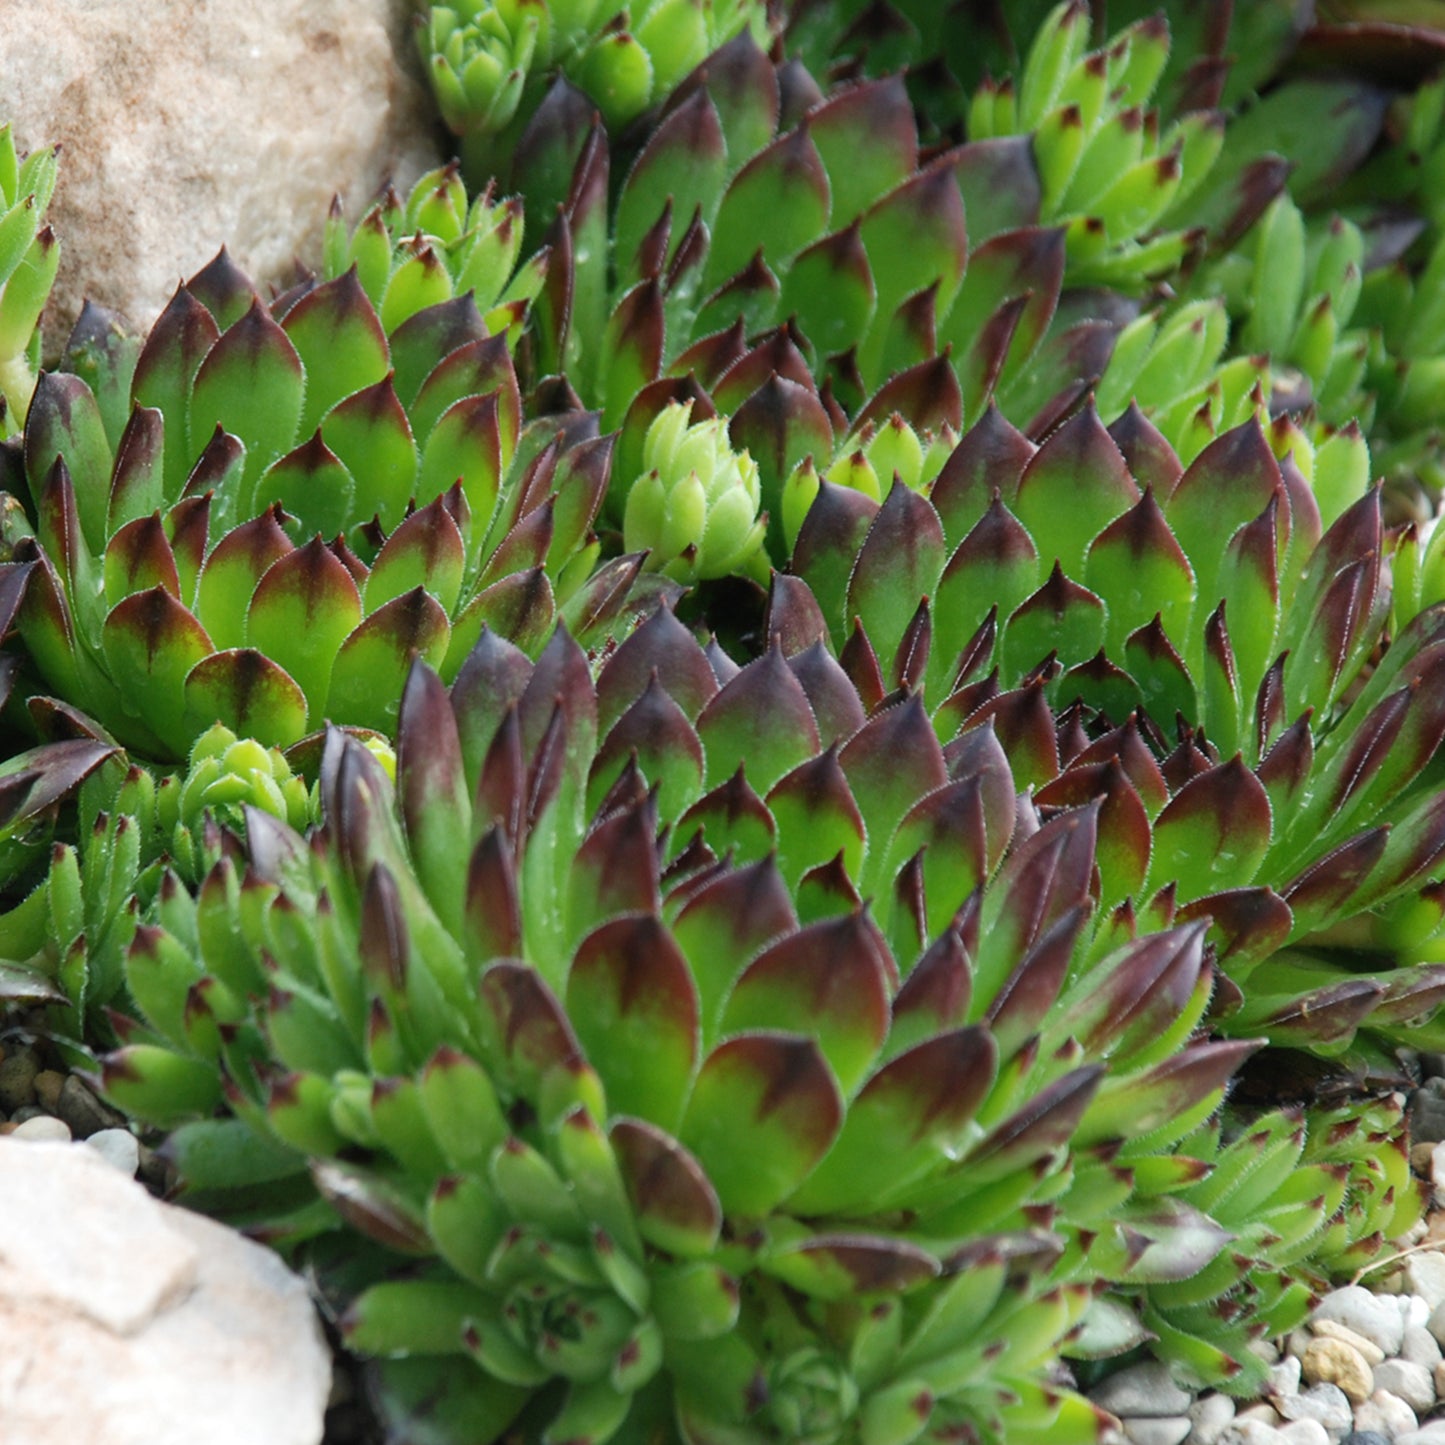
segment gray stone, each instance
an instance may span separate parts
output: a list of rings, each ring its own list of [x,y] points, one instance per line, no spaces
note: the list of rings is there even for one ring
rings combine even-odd
[[[1422,1366],[1400,1359],[1391,1359],[1374,1368],[1374,1382],[1377,1390],[1383,1390],[1402,1399],[1417,1415],[1425,1413],[1434,1405],[1436,1396],[1431,1371]]]
[[[1424,1326],[1412,1325],[1405,1328],[1400,1353],[1400,1358],[1409,1362],[1421,1365],[1433,1371],[1436,1366],[1441,1363],[1442,1353],[1440,1345]]]
[[[66,1077],[57,1102],[56,1115],[68,1124],[76,1138],[84,1139],[101,1130],[112,1128],[123,1122],[122,1117],[99,1100],[76,1075]]]
[[[1236,1409],[1235,1402],[1229,1396],[1217,1393],[1200,1396],[1190,1407],[1188,1414],[1192,1426],[1187,1445],[1218,1445],[1222,1435],[1234,1418]]]
[[[1191,1430],[1191,1422],[1186,1416],[1139,1417],[1122,1420],[1123,1435],[1130,1445],[1182,1445]]]
[[[1184,1415],[1192,1402],[1191,1396],[1174,1382],[1167,1365],[1156,1361],[1149,1361],[1128,1367],[1108,1377],[1091,1391],[1089,1398],[1097,1405],[1122,1419],[1139,1417],[1156,1418]]]
[[[1415,1413],[1405,1401],[1390,1391],[1377,1389],[1368,1400],[1358,1405],[1355,1411],[1355,1426],[1362,1430],[1374,1430],[1391,1437],[1418,1428]]]
[[[1264,1389],[1266,1394],[1272,1398],[1278,1395],[1288,1396],[1298,1393],[1301,1380],[1301,1359],[1287,1354],[1279,1363],[1268,1368]]]
[[[1410,1127],[1410,1137],[1417,1142],[1433,1142],[1445,1140],[1445,1078],[1433,1077],[1424,1082],[1412,1097],[1409,1109]]]
[[[35,1102],[35,1080],[41,1069],[39,1054],[30,1046],[21,1046],[7,1052],[0,1060],[0,1109],[9,1115],[21,1107]]]
[[[1287,1420],[1314,1419],[1328,1430],[1348,1430],[1353,1420],[1351,1401],[1337,1385],[1322,1382],[1292,1397],[1283,1398],[1275,1402],[1280,1415]]]
[[[158,1202],[87,1147],[0,1140],[0,1337],[0,1417],[5,1445],[53,1445],[60,1440],[105,1445],[316,1445],[321,1439],[332,1363],[305,1286],[273,1253],[202,1217]]]
[[[1326,1295],[1313,1312],[1312,1319],[1333,1319],[1371,1340],[1388,1358],[1397,1353],[1401,1343],[1404,1325],[1399,1308],[1393,1300],[1381,1298],[1362,1286],[1348,1285]]]
[[[1390,1445],[1388,1438],[1375,1431],[1352,1431],[1340,1440],[1340,1445]]]
[[[1228,1428],[1220,1438],[1219,1445],[1280,1445],[1280,1435],[1278,1427],[1253,1418],[1239,1418]]]
[[[315,264],[331,195],[338,190],[353,221],[388,176],[405,185],[438,161],[432,110],[415,52],[412,0],[253,0],[246,5],[198,4],[191,0],[33,0],[5,5],[0,35],[0,115],[14,121],[20,146],[63,145],[60,177],[47,217],[63,240],[61,269],[47,324],[48,338],[63,342],[84,293],[147,327],[179,281],[205,265],[224,241],[236,262],[261,285],[288,281],[294,257]]]
[[[1277,1432],[1278,1445],[1330,1445],[1330,1436],[1323,1426],[1315,1420],[1300,1420],[1280,1426]]]
[[[1398,1437],[1395,1445],[1445,1445],[1445,1420],[1435,1420],[1424,1423],[1420,1429]]]

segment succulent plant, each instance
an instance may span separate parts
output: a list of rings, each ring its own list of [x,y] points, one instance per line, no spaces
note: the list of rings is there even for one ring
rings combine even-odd
[[[18,157],[11,124],[0,125],[0,438],[13,434],[23,423],[36,380],[41,344],[39,322],[58,268],[60,250],[57,238],[44,217],[57,180],[56,147]]]
[[[672,87],[720,45],[747,27],[760,42],[768,35],[767,5],[755,0],[641,0],[629,6],[621,0],[571,0],[564,4],[527,0],[456,0],[450,5],[431,5],[418,23],[418,35],[432,88],[446,124],[460,140],[463,160],[475,181],[505,171],[518,135],[559,71],[587,94],[610,128],[621,128],[667,97]]]
[[[305,830],[315,819],[314,803],[305,783],[280,754],[217,724],[196,740],[185,771],[156,779],[147,769],[120,761],[115,749],[87,743],[104,767],[92,773],[79,793],[77,843],[55,842],[46,875],[23,900],[0,916],[0,957],[11,984],[10,996],[56,1005],[51,1014],[52,1028],[75,1049],[110,1033],[101,1010],[124,1003],[125,955],[139,927],[155,917],[171,918],[184,891],[199,884],[222,856],[238,856],[246,809],[262,812]]]
[[[520,397],[505,332],[492,333],[471,291],[453,297],[450,263],[468,285],[480,281],[474,257],[521,221],[509,206],[474,208],[445,264],[429,242],[389,271],[369,249],[383,220],[363,221],[345,273],[265,306],[223,256],[178,291],[135,358],[133,377],[98,387],[64,371],[43,376],[24,432],[23,469],[33,501],[34,534],[12,513],[9,535],[29,584],[18,627],[45,685],[147,757],[178,760],[215,720],[268,745],[287,746],[328,719],[386,730],[413,651],[451,673],[487,623],[535,650],[562,608],[580,631],[604,627],[626,607],[642,558],[623,559],[593,575],[599,547],[589,530],[607,485],[611,446],[585,415],[541,420],[522,431]],[[113,345],[90,316],[78,350],[91,371],[125,365],[132,352]],[[428,178],[411,200],[407,223],[436,222],[429,203],[450,206],[455,180]],[[103,399],[128,392],[131,410],[114,440]],[[515,248],[480,268],[500,284]],[[445,284],[435,300],[425,277],[441,275]],[[382,314],[403,317],[388,334]],[[658,589],[639,582],[643,604]]]
[[[1212,1259],[1229,1236],[1183,1202],[1153,1199],[1136,1211],[1106,1164],[1123,1144],[1151,1160],[1216,1108],[1224,1081],[1257,1042],[1190,1042],[1213,989],[1202,921],[1098,940],[1089,926],[1104,815],[1089,801],[1043,821],[1016,788],[990,725],[939,744],[917,694],[872,710],[819,645],[785,659],[778,645],[740,670],[704,650],[664,608],[610,655],[593,686],[582,650],[560,631],[534,664],[487,634],[448,693],[418,661],[401,704],[396,790],[360,745],[331,733],[320,773],[324,826],[308,845],[265,815],[249,814],[247,874],[224,857],[171,930],[139,930],[127,966],[145,1020],[104,1063],[105,1090],[118,1105],[176,1132],[171,1147],[192,1190],[218,1204],[230,1197],[270,1238],[320,1250],[338,1215],[384,1250],[351,1245],[345,1330],[355,1349],[385,1357],[383,1397],[395,1417],[418,1412],[440,1439],[491,1440],[524,1408],[544,1439],[797,1440],[1092,1439],[1101,1421],[1092,1407],[1044,1382],[1045,1367],[1104,1279],[1184,1279]],[[296,1198],[307,1162],[324,1204]],[[290,1212],[260,1214],[268,1178]]]

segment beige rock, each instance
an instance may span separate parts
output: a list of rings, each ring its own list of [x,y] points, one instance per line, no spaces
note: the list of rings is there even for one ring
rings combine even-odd
[[[47,348],[62,344],[85,294],[147,327],[182,278],[196,272],[225,242],[234,260],[261,284],[287,281],[295,257],[314,265],[330,198],[338,191],[353,220],[387,177],[406,184],[439,160],[435,123],[414,51],[411,0],[253,0],[244,6],[204,0],[11,0],[0,5],[0,124],[11,119],[22,147],[62,144],[60,180],[48,216],[62,242],[61,271],[46,324]]]
[[[1373,1377],[1371,1368],[1360,1352],[1342,1340],[1321,1336],[1311,1342],[1302,1360],[1303,1375],[1311,1383],[1334,1383],[1356,1405],[1368,1399],[1373,1390]]]
[[[53,1445],[60,1440],[100,1445],[318,1445],[330,1382],[330,1358],[304,1285],[270,1252],[209,1220],[159,1202],[85,1146],[0,1140],[0,1409],[4,1445]]]
[[[1385,1355],[1376,1344],[1334,1320],[1323,1319],[1315,1321],[1311,1328],[1317,1337],[1326,1337],[1340,1340],[1354,1348],[1371,1367],[1384,1361]]]

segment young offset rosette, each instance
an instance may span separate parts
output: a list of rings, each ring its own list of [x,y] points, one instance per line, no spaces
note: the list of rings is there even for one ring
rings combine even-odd
[[[728,443],[725,420],[715,417],[690,425],[691,404],[668,404],[647,430],[642,459],[645,472],[628,487],[623,508],[623,545],[627,552],[648,552],[647,567],[686,583],[737,574],[757,574],[760,581],[767,579],[767,558],[763,548],[767,520],[758,516],[760,497],[758,469],[746,449],[736,453]]]
[[[386,202],[357,232],[346,271],[329,282],[303,285],[266,306],[223,255],[180,289],[137,353],[92,315],[79,329],[74,372],[47,373],[28,417],[17,489],[31,494],[34,537],[17,509],[6,518],[27,589],[17,625],[46,686],[147,757],[179,759],[215,720],[271,746],[288,746],[327,720],[388,731],[409,659],[419,653],[450,675],[488,624],[535,651],[563,610],[583,634],[624,614],[641,559],[620,559],[593,575],[600,548],[590,528],[607,486],[612,444],[586,415],[546,417],[523,430],[521,394],[508,347],[514,308],[474,289],[487,273],[495,284],[511,269],[520,219],[504,205],[490,230],[456,202],[454,178],[429,178],[409,202],[409,219],[437,227],[436,245],[391,240]],[[471,289],[455,295],[449,262]],[[662,584],[639,584],[644,603]]]
[[[440,1440],[491,1441],[509,1427],[550,1440],[941,1441],[967,1431],[1012,1441],[1095,1439],[1099,1413],[1044,1380],[1049,1361],[1084,1313],[1097,1281],[1184,1279],[1212,1259],[1228,1236],[1182,1200],[1132,1205],[1108,1159],[1151,1161],[1216,1108],[1225,1081],[1256,1043],[1195,1041],[1214,983],[1202,922],[1093,936],[1102,810],[1091,800],[1044,818],[1022,803],[993,729],[984,724],[941,745],[918,696],[866,700],[817,643],[785,658],[780,644],[740,669],[701,647],[665,608],[616,648],[593,681],[584,653],[560,631],[535,662],[487,634],[448,691],[418,662],[402,701],[395,788],[361,745],[333,732],[320,768],[324,826],[308,840],[251,813],[246,870],[223,858],[174,931],[139,933],[127,965],[147,989],[144,1026],[103,1065],[110,1098],[163,1127],[186,1185],[219,1207],[264,1208],[268,1235],[308,1250],[349,1295],[342,1325],[354,1349],[379,1357],[379,1399],[396,1430],[425,1415]]]

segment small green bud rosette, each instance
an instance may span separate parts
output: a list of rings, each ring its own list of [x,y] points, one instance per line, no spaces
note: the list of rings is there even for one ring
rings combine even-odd
[[[647,567],[687,584],[743,572],[765,581],[768,563],[763,545],[767,519],[759,517],[760,489],[757,467],[747,450],[735,452],[728,444],[725,418],[714,418],[689,426],[691,404],[669,403],[648,428],[643,455],[646,471],[629,489],[624,509],[624,546],[628,552],[648,550]]]

